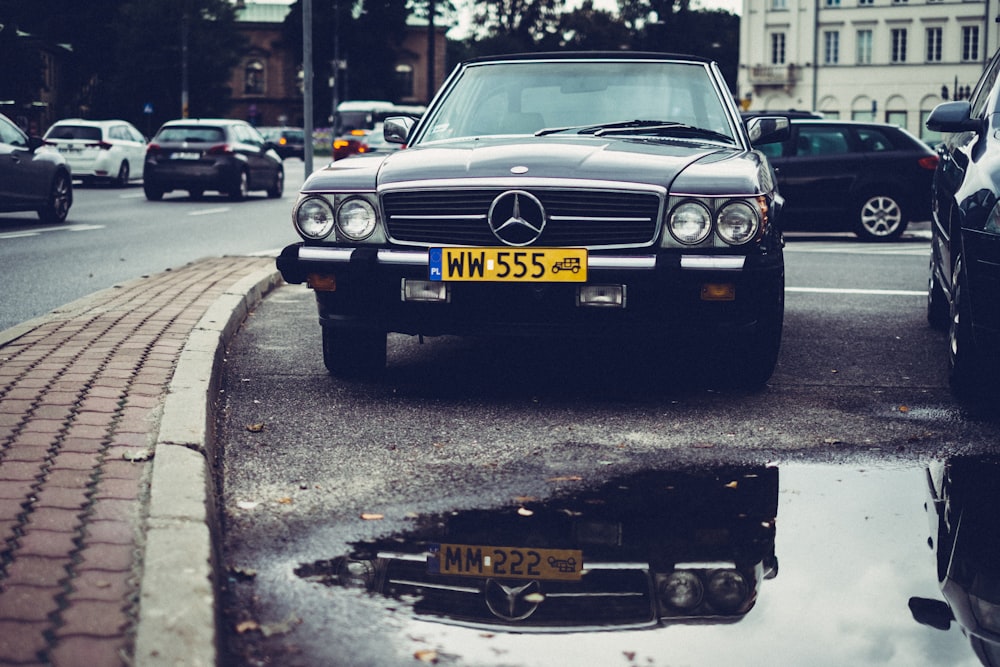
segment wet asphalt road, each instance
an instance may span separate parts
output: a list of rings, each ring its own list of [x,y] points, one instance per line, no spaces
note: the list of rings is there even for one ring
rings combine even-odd
[[[942,334],[927,328],[921,294],[926,276],[926,240],[918,237],[887,247],[842,240],[791,243],[788,254],[785,336],[779,366],[767,390],[757,393],[721,391],[702,385],[688,366],[637,359],[631,350],[582,345],[550,346],[390,336],[389,367],[383,379],[368,382],[331,379],[323,369],[313,295],[297,285],[280,288],[250,317],[228,352],[219,429],[222,452],[217,477],[224,528],[224,645],[230,664],[327,665],[396,665],[422,660],[457,665],[602,664],[642,665],[785,664],[978,664],[956,623],[945,633],[915,622],[906,604],[910,597],[939,600],[933,551],[926,546],[937,520],[925,512],[927,469],[939,468],[952,458],[989,452],[1000,434],[995,412],[958,406],[946,387]],[[750,469],[754,479],[773,469],[775,481],[751,507],[777,507],[756,523],[772,525],[773,534],[755,539],[750,553],[772,554],[782,564],[775,577],[761,582],[757,603],[739,624],[679,624],[643,631],[510,634],[492,627],[460,628],[439,613],[429,622],[407,601],[331,586],[340,556],[386,550],[419,552],[458,522],[498,525],[521,509],[542,515],[595,504],[611,508],[607,489],[642,488],[635,475],[671,476],[679,471],[723,481]],[[662,505],[624,504],[615,520],[628,534],[675,533],[686,520],[713,526],[713,505],[698,490]],[[704,354],[747,354],[737,346]],[[658,487],[688,488],[667,480]]]

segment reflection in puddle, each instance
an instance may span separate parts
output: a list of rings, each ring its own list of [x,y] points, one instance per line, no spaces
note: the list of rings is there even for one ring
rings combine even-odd
[[[558,497],[495,511],[472,511],[417,519],[413,530],[385,540],[355,544],[352,553],[298,566],[295,573],[305,581],[356,589],[340,593],[349,602],[360,589],[386,601],[383,612],[396,619],[378,639],[393,645],[412,662],[412,641],[434,649],[443,664],[508,665],[746,665],[995,665],[1000,613],[1000,533],[995,514],[1000,498],[1000,467],[982,460],[958,460],[926,470],[857,469],[846,465],[784,465],[775,467],[740,467],[688,473],[652,472],[612,480],[596,491]],[[362,630],[352,641],[367,641]]]
[[[535,502],[504,510],[463,512],[422,520],[426,527],[389,542],[357,545],[354,554],[299,567],[297,575],[326,583],[362,587],[381,594],[412,601],[416,616],[482,629],[541,632],[642,628],[670,622],[730,622],[739,620],[754,606],[761,580],[778,574],[774,550],[774,521],[778,496],[777,470],[771,467],[694,473],[647,473],[613,480],[595,492]]]

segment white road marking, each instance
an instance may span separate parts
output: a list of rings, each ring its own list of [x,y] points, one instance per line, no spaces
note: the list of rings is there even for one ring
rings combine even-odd
[[[104,225],[92,225],[80,224],[78,225],[67,225],[51,227],[40,227],[36,229],[2,233],[0,233],[0,239],[5,239],[22,238],[36,236],[42,233],[58,231],[68,231],[72,232],[89,231],[106,228]]]
[[[191,216],[195,216],[210,215],[228,212],[230,210],[230,207],[218,207],[220,208],[206,209],[198,210],[187,213],[187,215]]]
[[[857,295],[894,296],[912,296],[927,297],[927,291],[903,290],[858,289],[852,288],[831,288],[809,287],[786,287],[784,291],[798,293],[834,294]]]

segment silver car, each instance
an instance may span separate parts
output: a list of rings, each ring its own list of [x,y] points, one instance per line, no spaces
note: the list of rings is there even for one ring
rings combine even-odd
[[[4,115],[0,114],[0,212],[36,211],[41,221],[49,223],[58,223],[65,220],[73,200],[71,170],[63,157],[55,151],[44,148],[44,140],[39,137],[30,137]]]

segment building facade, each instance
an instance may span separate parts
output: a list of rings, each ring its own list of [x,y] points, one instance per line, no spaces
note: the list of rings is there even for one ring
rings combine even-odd
[[[743,0],[738,96],[745,109],[754,110],[802,109],[819,111],[831,118],[886,121],[905,128],[930,143],[938,137],[923,126],[927,116],[939,102],[966,97],[998,44],[1000,0]]]

